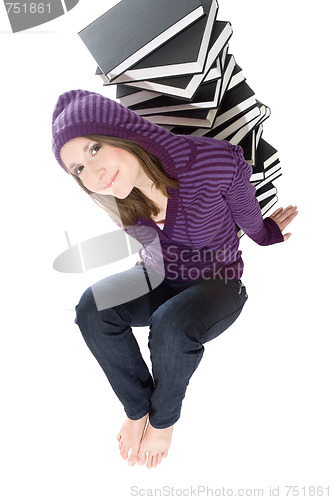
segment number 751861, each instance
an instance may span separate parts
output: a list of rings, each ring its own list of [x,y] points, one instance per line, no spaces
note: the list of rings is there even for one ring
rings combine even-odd
[[[46,4],[42,3],[26,3],[16,2],[14,3],[6,3],[7,12],[8,14],[11,10],[13,13],[23,13],[38,14],[42,14],[45,12],[51,13],[51,5],[50,3]]]

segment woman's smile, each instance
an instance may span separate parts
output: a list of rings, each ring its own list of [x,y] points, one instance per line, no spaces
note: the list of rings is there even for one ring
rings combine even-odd
[[[112,187],[117,177],[119,170],[117,170],[116,174],[111,178],[105,187],[107,189]]]

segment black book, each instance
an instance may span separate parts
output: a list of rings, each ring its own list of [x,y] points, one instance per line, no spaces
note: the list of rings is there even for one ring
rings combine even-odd
[[[262,151],[263,163],[264,169],[267,173],[269,169],[275,166],[279,162],[278,151],[271,145],[266,141],[263,139],[261,139],[259,145]]]
[[[167,113],[152,115],[146,115],[145,118],[151,122],[156,124],[163,125],[185,126],[194,127],[200,127],[211,128],[214,122],[217,112],[218,108],[208,109],[210,110],[201,109],[181,111],[172,113]]]
[[[264,165],[262,159],[262,148],[257,147],[257,136],[260,129],[262,132],[262,127],[259,125],[250,133],[242,140],[239,143],[243,150],[245,160],[252,166],[253,171],[250,179],[252,183],[264,180],[265,176],[264,169]]]
[[[256,144],[256,148],[258,148],[261,137],[262,139],[263,129],[263,125],[262,123],[258,125],[259,126],[255,128]]]
[[[190,127],[171,127],[170,129],[173,133],[181,135],[186,135],[203,136],[215,138],[219,140],[227,139],[226,138],[225,134],[235,133],[239,130],[245,125],[254,119],[260,118],[260,111],[258,106],[254,106],[233,120],[229,120],[224,126],[220,127],[211,127],[209,131],[205,128],[198,128],[194,129]]]
[[[259,202],[262,201],[272,195],[276,194],[277,190],[273,183],[276,179],[282,175],[281,172],[281,168],[280,170],[275,173],[275,174],[264,180],[257,183],[254,183],[256,190],[256,197]]]
[[[236,62],[235,66],[230,83],[228,88],[231,89],[236,86],[240,84],[246,80],[244,75],[243,74],[242,69]]]
[[[208,135],[219,140],[227,140],[235,144],[239,144],[246,136],[246,135],[252,131],[262,118],[260,107],[257,103],[256,105],[242,113],[235,116],[227,122],[213,129]],[[231,140],[238,134],[234,141]]]
[[[280,170],[278,154],[277,150],[261,137],[263,129],[262,123],[258,126],[239,143],[243,150],[245,160],[253,167],[253,173],[251,177],[251,182],[257,184],[267,178],[273,176],[275,177],[276,173]]]
[[[111,81],[132,66],[172,38],[204,15],[202,4],[197,0],[172,1],[168,0],[122,0],[78,33],[107,79]]]
[[[225,98],[227,90],[230,88],[230,85],[233,73],[235,69],[235,64],[236,64],[234,56],[232,54],[228,54],[225,59],[223,69],[222,85],[221,90],[221,97],[218,114],[220,110],[223,102]]]
[[[244,157],[248,156],[248,152],[247,148],[250,139],[253,138],[253,141],[255,149],[255,160],[253,164],[253,174],[251,178],[251,182],[258,182],[263,180],[269,176],[274,174],[280,169],[279,164],[278,153],[276,149],[268,143],[260,136],[257,146],[256,147],[258,131],[263,128],[259,126],[256,130],[255,130],[243,141],[239,144],[243,147],[244,153]]]
[[[269,196],[259,201],[260,209],[261,207],[261,212],[263,216],[267,213],[278,200],[277,194],[272,194],[272,195]],[[276,192],[277,193],[277,189]]]
[[[281,176],[282,175],[282,171],[279,160],[278,159],[274,167],[275,168],[272,168],[267,171],[265,171],[265,179],[263,180],[272,181]],[[254,186],[255,185],[258,183],[254,182]],[[260,181],[258,182],[262,182],[264,181]]]
[[[212,31],[218,8],[217,0],[200,0],[204,11],[204,16],[189,27],[185,29],[176,36],[169,40],[153,52],[115,79],[113,83],[122,83],[135,80],[143,80],[147,79],[198,73],[202,72],[204,67]],[[173,5],[182,4],[182,1],[173,0],[175,1],[169,1],[169,5]],[[142,24],[141,29],[145,30],[147,24]]]
[[[229,132],[230,127],[224,130],[222,134],[223,139],[224,139],[235,145],[241,141],[259,125],[269,118],[270,114],[270,108],[262,103],[258,101],[254,109],[258,108],[259,114],[251,120],[250,118],[251,110],[246,113],[247,117],[246,121],[235,133],[234,131],[229,135],[225,136],[226,132]],[[219,139],[221,138],[219,133]],[[240,118],[239,122],[242,120]],[[235,125],[233,123],[233,128]]]
[[[176,129],[172,129],[172,133],[176,133],[190,135],[215,137],[219,139],[224,139],[229,135],[235,132],[249,121],[259,116],[260,113],[257,104],[254,91],[244,81],[243,84],[236,87],[231,90],[226,92],[224,96],[217,112],[214,124],[210,131],[203,129],[198,129],[194,131],[187,131]],[[252,113],[246,117],[245,111],[252,109]],[[238,124],[237,117],[241,117],[241,121]],[[234,60],[230,55],[230,60]],[[221,134],[225,134],[224,138]]]
[[[223,67],[223,72],[225,67],[225,66],[229,48],[229,44],[227,43],[223,48],[222,52],[220,52],[220,56],[219,56],[221,64],[222,69]]]
[[[251,181],[256,187],[258,189],[282,175],[281,172],[280,162],[277,156],[277,150],[261,138],[258,145],[257,150],[257,159],[256,163],[257,169],[260,169],[263,175],[260,180],[254,176],[251,177]]]
[[[269,117],[270,111],[268,107],[256,100],[256,105],[218,127],[213,126],[207,132],[207,128],[198,128],[194,129],[189,127],[173,127],[168,129],[174,133],[184,135],[205,136],[214,138],[218,140],[227,140],[233,144],[238,144],[262,122]]]
[[[226,46],[232,34],[232,28],[230,23],[222,21],[216,21],[213,30],[208,52],[205,66],[202,72],[194,75],[173,77],[171,78],[150,79],[146,81],[134,82],[128,82],[126,85],[142,89],[150,90],[171,95],[178,96],[184,98],[192,99],[199,86],[206,78],[207,74],[214,63]]]
[[[272,163],[269,167],[264,169],[265,178],[269,178],[271,175],[275,175],[275,173],[281,169],[280,164],[280,160],[278,159]]]
[[[128,107],[140,115],[145,116],[143,115],[166,113],[197,109],[209,109],[218,107],[221,92],[222,78],[211,82],[201,84],[199,89],[194,98],[190,101],[178,98],[162,95],[157,93],[151,92],[151,98],[143,102],[132,105]],[[119,103],[124,104],[121,98]]]
[[[245,81],[239,85],[227,90],[218,112],[215,124],[215,128],[227,122],[231,119],[242,113],[256,104],[255,94],[254,92]]]
[[[153,94],[155,97],[164,95],[165,96],[174,97],[178,97],[171,93],[164,93],[152,91],[141,89],[124,84],[122,85],[117,85],[116,96],[124,106],[130,106],[148,100]],[[212,82],[216,80],[221,78],[222,74],[222,70],[221,65],[220,58],[218,58],[212,67],[208,72],[202,84]],[[174,78],[172,79],[178,81],[178,79],[186,79],[188,83],[192,77],[184,76],[185,77]],[[193,96],[191,100],[187,98],[179,98],[185,101],[190,102],[195,97]],[[199,86],[197,90],[201,87]]]
[[[152,96],[157,97],[161,96],[162,94],[155,92],[144,90],[137,89],[133,87],[129,87],[125,85],[117,85],[116,97],[123,106],[129,107],[151,100]]]
[[[243,155],[245,160],[253,167],[255,166],[257,157],[256,138],[256,132],[254,129],[251,134],[247,134],[249,135],[239,143],[243,151]],[[264,175],[261,176],[260,179],[264,179]]]

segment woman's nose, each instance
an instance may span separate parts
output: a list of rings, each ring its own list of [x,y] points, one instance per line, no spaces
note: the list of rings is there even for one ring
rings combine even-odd
[[[106,169],[103,167],[101,167],[97,172],[97,176],[99,181],[102,181],[100,182],[107,180],[105,179],[106,173]]]
[[[106,175],[106,170],[104,167],[100,167],[102,168],[91,169],[89,173],[89,176],[86,181],[86,187],[91,190],[94,191],[98,191],[104,188],[105,186],[103,185],[107,182]],[[90,188],[88,185],[89,182]]]

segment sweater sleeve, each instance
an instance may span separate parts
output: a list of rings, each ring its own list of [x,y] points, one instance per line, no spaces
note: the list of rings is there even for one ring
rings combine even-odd
[[[256,191],[255,187],[250,183],[250,178],[252,174],[252,167],[244,160],[243,152],[240,146],[231,146],[233,149],[233,153],[235,165],[235,171],[233,179],[225,195],[225,199],[227,202],[233,218],[236,223],[253,241],[262,246],[269,245],[284,241],[283,236],[277,224],[269,216],[263,219],[258,201],[255,195]]]

